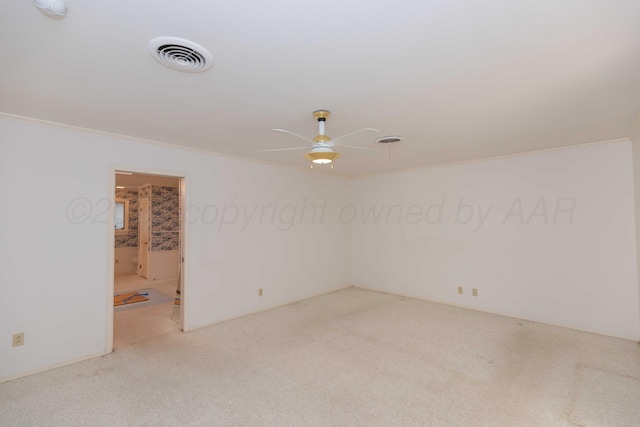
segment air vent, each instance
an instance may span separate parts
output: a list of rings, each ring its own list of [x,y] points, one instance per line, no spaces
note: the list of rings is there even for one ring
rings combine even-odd
[[[381,144],[391,144],[400,142],[404,138],[397,136],[387,136],[376,139],[376,143],[377,142]]]
[[[207,70],[213,66],[213,60],[211,54],[203,47],[195,43],[185,39],[174,37],[159,37],[149,41],[149,47],[151,55],[162,64],[173,69],[186,72],[202,72]]]

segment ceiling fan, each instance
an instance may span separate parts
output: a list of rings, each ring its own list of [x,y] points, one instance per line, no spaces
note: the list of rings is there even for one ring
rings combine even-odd
[[[376,149],[362,147],[343,145],[342,140],[357,134],[365,132],[381,132],[373,128],[365,128],[339,137],[334,139],[325,134],[325,125],[326,121],[330,115],[330,112],[326,110],[318,110],[313,112],[313,116],[317,119],[319,128],[319,133],[315,138],[311,139],[283,129],[271,129],[274,131],[288,134],[303,140],[311,145],[311,150],[305,154],[305,158],[312,163],[311,167],[313,168],[313,164],[330,164],[340,156],[339,152],[335,151],[335,147],[372,151],[381,151]],[[268,152],[309,149],[308,145],[307,147],[300,147],[273,149],[257,150],[260,152]]]

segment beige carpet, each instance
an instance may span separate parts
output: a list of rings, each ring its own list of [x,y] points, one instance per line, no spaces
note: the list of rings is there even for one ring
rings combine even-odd
[[[168,334],[117,350],[114,354],[36,375],[0,384],[0,426],[60,425],[231,426],[527,426],[640,426],[640,346],[635,342],[352,288],[191,332]]]

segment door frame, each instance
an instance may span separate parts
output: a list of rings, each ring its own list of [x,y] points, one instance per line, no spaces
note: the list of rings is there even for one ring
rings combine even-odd
[[[138,235],[138,262],[136,268],[136,273],[140,276],[148,280],[149,272],[149,252],[151,237],[151,233],[149,228],[150,222],[149,206],[150,199],[142,199],[138,198],[138,224],[139,228]],[[141,247],[142,237],[143,222],[141,218],[144,214],[146,217],[146,224],[147,228],[146,233],[147,241],[143,244],[148,245],[144,249]],[[142,267],[141,253],[145,253],[144,258],[144,270]],[[144,204],[147,209],[142,209]]]
[[[109,210],[107,218],[107,265],[105,319],[105,353],[111,353],[113,349],[114,319],[114,279],[115,249],[114,212],[115,199],[116,171],[165,176],[181,178],[180,186],[185,190],[181,196],[181,207],[180,211],[182,227],[180,236],[182,249],[180,259],[181,263],[179,271],[181,284],[181,331],[190,331],[187,313],[189,306],[189,282],[188,278],[189,268],[188,246],[189,224],[186,220],[186,214],[189,196],[189,175],[185,172],[118,164],[109,164],[108,171],[108,182],[107,199],[109,203]]]

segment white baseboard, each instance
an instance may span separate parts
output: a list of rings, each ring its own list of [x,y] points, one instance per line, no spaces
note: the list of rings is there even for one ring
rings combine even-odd
[[[73,364],[87,360],[92,359],[110,354],[110,352],[102,352],[85,356],[46,366],[32,371],[28,371],[14,376],[10,376],[5,378],[0,378],[0,383],[14,380],[20,378],[36,374],[69,365]]]
[[[268,310],[313,298],[343,290],[355,286],[351,284],[341,286],[300,298],[289,299],[283,302],[267,305],[257,310],[252,310],[236,315],[215,320],[215,321],[188,327],[188,329],[183,327],[183,332],[188,332],[213,325],[243,317],[262,312]],[[183,304],[189,304],[186,300]],[[185,295],[187,299],[189,297]]]

